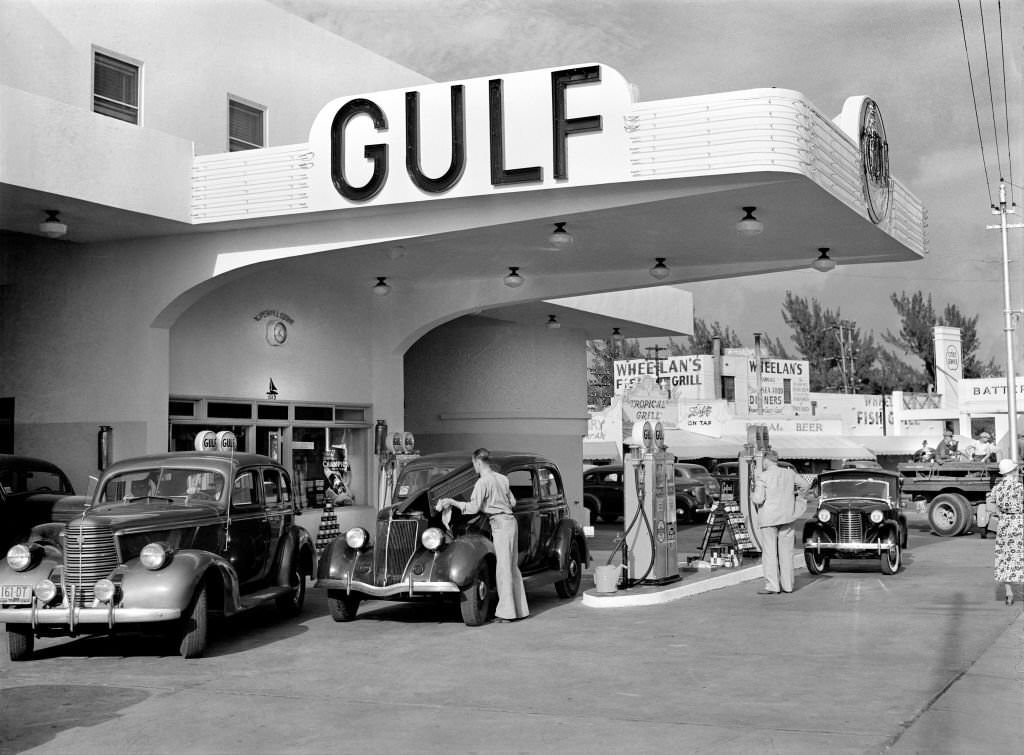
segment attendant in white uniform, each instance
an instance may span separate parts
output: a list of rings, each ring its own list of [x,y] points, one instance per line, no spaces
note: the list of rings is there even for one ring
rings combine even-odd
[[[797,496],[806,492],[809,486],[791,469],[778,466],[778,453],[770,448],[764,455],[764,469],[756,474],[752,500],[755,505],[762,546],[762,563],[764,571],[764,587],[757,593],[764,595],[792,592],[794,580],[793,554],[795,534],[793,524],[805,505]]]
[[[469,502],[463,502],[450,498],[441,498],[435,506],[439,511],[449,507],[456,507],[469,516],[480,511],[488,516],[496,555],[496,577],[498,596],[496,619],[500,623],[524,618],[529,615],[529,611],[521,573],[518,567],[518,548],[517,525],[514,513],[515,500],[510,490],[508,478],[491,469],[489,451],[483,447],[473,452],[473,469],[480,475],[474,487]]]

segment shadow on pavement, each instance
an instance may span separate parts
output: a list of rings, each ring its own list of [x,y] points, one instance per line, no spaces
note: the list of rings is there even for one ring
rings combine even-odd
[[[0,690],[0,752],[21,752],[47,743],[64,730],[79,727],[97,726],[119,717],[122,711],[147,699],[151,693],[139,689],[94,685],[75,686],[63,685],[24,685]],[[33,700],[36,704],[23,704]],[[60,701],[55,706],[51,701]]]

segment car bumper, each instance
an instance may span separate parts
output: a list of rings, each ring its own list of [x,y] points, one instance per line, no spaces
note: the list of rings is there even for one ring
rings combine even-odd
[[[83,625],[90,626],[102,625],[110,628],[119,624],[157,623],[179,619],[183,613],[180,609],[168,608],[122,608],[111,606],[89,607],[77,607],[65,606],[45,607],[31,606],[0,608],[0,622],[8,624],[29,624],[34,627],[39,626],[55,627],[66,626],[70,632]]]
[[[819,542],[805,542],[803,546],[805,550],[811,550],[819,552],[823,550],[832,551],[861,552],[866,551],[880,553],[888,550],[895,545],[895,543],[885,542],[869,542],[847,543]]]
[[[322,578],[317,580],[316,587],[321,587],[330,590],[342,590],[347,593],[356,593],[377,598],[384,598],[400,596],[412,596],[420,594],[461,593],[461,588],[453,582],[447,581],[415,581],[411,580],[383,586],[371,584],[356,580],[342,579]]]

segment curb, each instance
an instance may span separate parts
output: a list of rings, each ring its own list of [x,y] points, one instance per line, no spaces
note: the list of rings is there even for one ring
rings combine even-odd
[[[582,601],[585,606],[604,608],[627,607],[656,605],[762,578],[763,574],[762,565],[757,565],[729,570],[729,572],[687,583],[678,584],[674,583],[669,586],[643,586],[610,593],[599,592],[595,589],[588,590],[583,593]],[[798,551],[794,556],[794,571],[805,569],[802,551]]]

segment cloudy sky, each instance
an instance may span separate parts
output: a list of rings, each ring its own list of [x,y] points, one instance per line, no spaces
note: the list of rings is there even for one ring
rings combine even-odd
[[[1024,208],[1024,1],[1002,0],[1002,31],[1007,56],[1000,58],[999,0],[982,0],[994,97],[990,99],[978,0],[961,0],[967,43],[966,54],[958,0],[272,0],[275,4],[438,81],[451,80],[592,61],[610,65],[638,87],[641,101],[773,85],[802,91],[826,116],[835,117],[847,96],[866,94],[878,101],[885,120],[893,174],[923,201],[929,212],[930,255],[922,262],[841,267],[825,276],[812,270],[693,284],[696,317],[732,327],[749,344],[756,329],[787,341],[790,333],[779,315],[785,290],[816,299],[877,336],[899,327],[889,293],[920,290],[932,294],[937,310],[952,302],[968,315],[978,314],[983,356],[1005,364],[1001,233],[984,228],[999,221],[989,208],[997,200],[1000,171],[1008,180],[1013,159],[1013,199]],[[1015,309],[1024,301],[1024,229],[1009,232]],[[1003,67],[1009,99],[1010,141],[1007,136],[1003,94]],[[967,62],[968,52],[980,114],[980,139]]]

